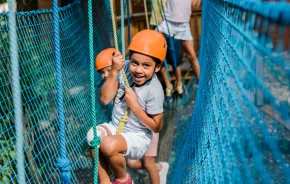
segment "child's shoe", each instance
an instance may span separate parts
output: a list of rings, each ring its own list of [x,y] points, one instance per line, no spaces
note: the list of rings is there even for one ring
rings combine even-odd
[[[166,88],[165,93],[165,100],[168,102],[172,102],[173,98],[173,94],[174,90],[173,92],[173,87],[171,88]]]
[[[179,85],[181,86],[176,86],[176,90],[178,94],[178,95],[182,95],[183,93],[183,85]]]
[[[176,86],[176,90],[178,95],[179,95],[182,99],[183,95],[187,95],[187,90],[185,85],[183,84],[179,86]]]
[[[134,183],[130,175],[128,173],[128,177],[127,181],[123,182],[122,182],[115,180],[111,183],[114,184],[134,184]]]
[[[159,170],[160,184],[166,184],[168,169],[169,171],[169,164],[166,162],[160,162],[160,164],[162,167],[160,171]]]

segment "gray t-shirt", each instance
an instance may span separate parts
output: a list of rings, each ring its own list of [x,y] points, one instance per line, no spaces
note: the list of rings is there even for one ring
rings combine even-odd
[[[190,22],[191,10],[191,0],[167,0],[166,2],[165,11],[166,19],[171,22],[180,23]]]
[[[151,80],[146,82],[143,86],[138,87],[134,85],[134,80],[129,71],[130,61],[126,61],[124,68],[127,77],[130,84],[138,97],[138,101],[142,108],[146,113],[151,115],[158,114],[163,112],[163,108],[164,94],[162,86],[155,73]],[[116,96],[114,100],[114,105],[112,115],[112,119],[111,123],[116,127],[117,127],[119,123],[121,118],[124,114],[127,108],[127,104],[124,98],[125,88],[125,83],[123,77],[119,71],[117,79],[119,86]],[[147,136],[151,138],[152,134],[151,130],[145,127],[139,119],[135,115],[133,112],[129,111],[129,119],[122,132],[124,133],[129,132],[144,132]]]

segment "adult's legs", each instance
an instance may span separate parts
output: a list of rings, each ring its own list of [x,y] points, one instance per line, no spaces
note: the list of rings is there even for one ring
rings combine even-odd
[[[181,86],[182,84],[182,75],[181,66],[177,66],[176,71],[175,69],[176,77],[176,82],[177,86]]]
[[[172,85],[170,80],[169,79],[166,71],[166,67],[162,67],[160,73],[161,71],[161,74],[165,84],[165,87],[168,88],[172,89],[173,87],[173,85]]]
[[[166,68],[164,67],[162,67],[160,73],[161,71],[161,74],[165,84],[165,100],[169,102],[173,101],[172,100],[173,90],[173,86],[167,75]]]
[[[166,97],[170,97],[171,95],[171,91],[173,90],[173,86],[167,75],[166,70],[166,68],[164,67],[162,67],[161,72],[161,74],[163,78],[165,84],[166,90]],[[181,92],[179,89],[178,93],[181,94],[183,93],[182,88],[182,74],[181,67],[180,65],[178,66],[177,67],[174,72],[175,72],[176,79],[177,89],[181,88]]]
[[[189,54],[192,67],[193,70],[197,78],[197,82],[199,81],[200,73],[200,66],[198,62],[198,59],[195,52],[194,47],[193,40],[183,40],[182,43],[184,47],[186,52],[188,53],[186,54]]]

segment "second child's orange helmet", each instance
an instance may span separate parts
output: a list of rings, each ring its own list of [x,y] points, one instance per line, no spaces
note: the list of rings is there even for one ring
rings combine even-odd
[[[112,48],[109,48],[105,49],[98,54],[95,61],[96,69],[98,71],[104,68],[108,67],[112,65],[112,61],[114,52],[116,52],[116,49]]]
[[[132,38],[132,39],[131,43],[128,48],[131,51],[133,51],[141,53],[158,59],[163,63],[164,60],[166,55],[167,48],[167,44],[165,39],[163,35],[160,33],[156,31],[150,30],[143,30],[139,32]]]

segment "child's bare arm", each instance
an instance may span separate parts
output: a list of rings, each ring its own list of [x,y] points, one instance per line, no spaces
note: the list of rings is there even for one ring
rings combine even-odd
[[[117,81],[118,72],[123,68],[125,62],[120,52],[118,50],[114,55],[112,63],[112,68],[108,77],[103,86],[101,90],[101,94],[100,98],[102,103],[107,104],[111,102],[114,98],[116,96],[119,85]]]
[[[157,133],[161,130],[163,121],[163,113],[158,114],[154,115],[149,115],[142,109],[140,105],[139,106],[139,107],[131,109],[134,114],[138,117],[143,124],[145,126],[155,133]]]
[[[161,114],[151,115],[150,116],[152,117],[155,122],[155,123],[157,130],[155,133],[160,132],[161,128],[162,130],[163,120],[163,113],[159,113]]]
[[[148,115],[140,106],[137,108],[131,109],[134,114],[138,117],[143,124],[145,126],[155,133],[157,133],[161,130],[162,126],[163,118],[163,113],[158,114],[154,115]]]
[[[116,96],[119,84],[118,83],[116,79],[119,71],[111,70],[109,75],[103,86],[101,90],[101,94],[100,99],[102,103],[106,105],[110,103],[114,98]]]
[[[126,89],[126,91],[125,98],[127,103],[130,108],[131,111],[139,118],[142,123],[143,121],[143,125],[150,129],[152,131],[156,133],[157,133],[161,130],[162,126],[163,118],[163,113],[158,114],[154,115],[148,115],[142,108],[138,101],[138,99],[135,92],[131,89]]]

